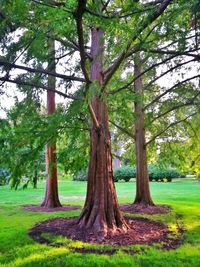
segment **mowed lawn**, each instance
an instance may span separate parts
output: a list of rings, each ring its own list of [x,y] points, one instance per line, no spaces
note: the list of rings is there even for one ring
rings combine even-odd
[[[79,242],[72,242],[60,237],[64,246],[57,248],[39,244],[33,241],[28,235],[28,230],[37,223],[49,218],[77,216],[80,214],[80,210],[68,212],[46,213],[36,213],[23,210],[23,205],[32,204],[40,204],[43,198],[44,192],[44,182],[40,183],[37,190],[30,188],[23,190],[14,191],[9,189],[9,187],[0,187],[0,266],[46,266],[57,267],[68,266],[72,267],[79,266],[85,266],[89,267],[98,266],[125,266],[152,266],[162,266],[177,267],[186,266],[191,267],[195,266],[200,267],[200,183],[193,179],[184,179],[174,181],[171,183],[160,183],[152,182],[151,187],[152,195],[155,203],[170,205],[173,209],[173,213],[162,215],[155,215],[143,216],[156,220],[161,220],[168,224],[171,229],[175,231],[177,223],[182,225],[185,229],[183,244],[178,249],[167,251],[161,250],[158,244],[151,246],[136,246],[135,248],[139,253],[131,255],[120,250],[113,255],[84,254],[73,252],[71,248],[88,246]],[[61,200],[62,204],[83,205],[86,191],[86,182],[78,182],[60,181],[59,185]],[[117,193],[120,203],[130,203],[133,201],[135,192],[135,182],[121,182],[116,184]],[[98,245],[94,247],[98,250]]]

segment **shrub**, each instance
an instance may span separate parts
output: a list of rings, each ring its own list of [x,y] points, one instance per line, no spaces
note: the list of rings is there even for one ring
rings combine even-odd
[[[135,168],[134,168],[130,166],[124,166],[119,168],[114,171],[114,181],[117,182],[120,180],[123,180],[127,182],[132,178],[136,177],[136,172]],[[87,181],[88,177],[88,170],[82,170],[78,172],[72,177],[73,182],[74,181]]]
[[[88,177],[88,170],[86,169],[87,170],[82,170],[73,175],[72,180],[75,181],[87,181]]]
[[[178,170],[170,168],[160,168],[159,166],[155,165],[149,165],[148,168],[149,173],[149,177],[150,181],[156,180],[154,181],[162,181],[166,180],[169,182],[173,181],[172,180],[172,179],[181,177],[181,173]],[[114,171],[114,182],[118,182],[119,180],[123,180],[126,182],[128,182],[131,178],[135,178],[136,176],[136,169],[135,167],[127,166],[122,166]],[[87,181],[88,177],[88,170],[86,169],[87,170],[82,170],[73,175],[73,181]]]
[[[186,178],[186,174],[187,175],[185,172],[181,172],[181,174],[180,178]]]
[[[128,166],[123,166],[119,168],[114,171],[114,181],[117,182],[122,179],[126,182],[128,182],[131,178],[135,178],[136,176],[136,169],[134,167]]]
[[[149,173],[149,177],[150,181],[154,181],[152,180],[159,181],[164,181],[165,178],[168,182],[170,182],[172,181],[172,179],[181,177],[181,173],[178,170],[170,168],[159,168],[159,167],[155,165],[151,165],[148,167]]]
[[[1,168],[0,169],[0,186],[2,186],[8,184],[10,177],[10,173],[7,169]]]

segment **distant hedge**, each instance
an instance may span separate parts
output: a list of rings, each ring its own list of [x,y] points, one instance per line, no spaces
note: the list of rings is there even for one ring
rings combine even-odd
[[[180,171],[177,170],[172,168],[160,168],[156,165],[150,165],[148,166],[149,176],[149,180],[152,181],[166,181],[170,182],[175,178],[179,178],[183,177]],[[127,182],[132,178],[136,178],[136,168],[131,166],[122,166],[114,171],[114,181],[117,182],[120,180],[125,180],[123,181]],[[72,177],[73,181],[87,181],[88,177],[88,170],[81,170]]]
[[[148,166],[149,176],[149,180],[152,181],[162,181],[166,180],[171,183],[172,179],[182,177],[182,173],[177,170],[172,168],[160,168],[156,165],[150,165]],[[123,180],[127,182],[132,178],[136,178],[136,168],[131,166],[122,166],[114,171],[114,181],[117,182],[120,180]]]
[[[128,166],[124,166],[118,169],[114,172],[114,181],[116,182],[123,179],[124,181],[128,181],[136,176],[136,173],[135,168]],[[75,181],[87,181],[88,177],[88,170],[82,170],[73,175],[72,180]]]
[[[75,181],[87,181],[88,177],[88,170],[86,169],[87,170],[82,170],[73,175],[72,180]]]
[[[168,182],[171,182],[173,178],[178,178],[182,177],[182,176],[181,172],[175,169],[171,168],[160,168],[156,166],[153,165],[152,167],[151,164],[148,168],[149,174],[149,180],[151,181],[155,180],[156,181],[164,181],[165,178]]]
[[[125,180],[123,181],[128,182],[131,178],[135,178],[136,176],[136,169],[134,167],[128,166],[123,166],[119,168],[114,171],[114,181],[117,182],[120,180]]]

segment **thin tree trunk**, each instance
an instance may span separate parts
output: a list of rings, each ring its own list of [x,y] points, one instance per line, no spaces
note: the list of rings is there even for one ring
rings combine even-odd
[[[41,206],[49,208],[52,208],[61,207],[61,204],[59,200],[58,191],[57,167],[56,156],[56,142],[54,141],[47,144],[46,149],[46,169],[47,173],[46,184],[46,191],[44,200]],[[49,53],[50,55],[48,65],[48,70],[51,71],[55,72],[55,44],[54,40],[49,40]],[[49,91],[47,91],[47,109],[48,115],[50,115],[55,112],[56,107],[55,102],[55,92]],[[48,87],[53,88],[57,87],[56,86],[56,81],[55,77],[49,76],[48,79]]]
[[[137,95],[139,99],[140,100],[134,103],[135,107],[136,120],[135,125],[135,136],[136,158],[136,196],[134,202],[134,204],[140,204],[145,206],[150,205],[154,205],[150,194],[149,181],[147,158],[146,144],[145,135],[144,114],[143,107],[143,92],[142,77],[139,77],[139,78],[135,80],[134,87],[135,92]],[[142,72],[141,67],[141,61],[139,53],[135,55],[134,68],[134,73],[135,77],[139,76]]]
[[[36,189],[37,189],[38,173],[37,169],[36,169],[35,168],[33,179],[33,188]],[[36,167],[37,168],[37,165]]]
[[[88,228],[97,233],[102,233],[98,236],[104,236],[109,232],[113,232],[117,230],[126,231],[128,227],[121,213],[120,212],[114,185],[112,164],[111,143],[108,121],[108,115],[107,106],[103,99],[96,96],[94,96],[91,103],[93,110],[100,126],[98,129],[92,121],[92,124],[90,134],[90,158],[88,174],[87,194],[85,204],[82,213],[79,218],[79,225],[84,228],[84,227]],[[98,28],[92,28],[92,35],[91,54],[93,58],[91,69],[90,79],[93,81],[98,81],[100,87],[102,83],[102,69],[103,47],[103,41],[104,33],[102,29]]]

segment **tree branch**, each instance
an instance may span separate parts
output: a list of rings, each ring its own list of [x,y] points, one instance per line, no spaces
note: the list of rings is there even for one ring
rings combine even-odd
[[[170,43],[159,48],[162,50],[167,48],[181,41],[183,41],[196,37],[196,35],[190,35],[192,36],[185,37],[185,36],[182,38],[176,39],[178,40],[173,41]],[[187,32],[190,33],[190,32],[191,31]]]
[[[81,68],[83,72],[85,79],[87,83],[90,83],[89,75],[86,68],[86,59],[87,59],[85,51],[85,46],[84,41],[83,30],[82,23],[83,15],[85,11],[87,0],[79,0],[78,3],[77,9],[75,13],[76,22],[77,26],[78,42],[80,55],[81,59]]]
[[[15,58],[11,64],[15,64],[17,61],[27,50],[35,39],[37,37],[35,36],[32,38],[31,38],[30,42],[26,45],[19,55]],[[12,69],[8,69],[10,70],[7,70],[6,75],[7,77],[9,75],[9,71]],[[6,82],[2,82],[0,85],[0,88],[4,83]]]
[[[144,30],[154,21],[163,13],[172,0],[163,0],[159,7],[158,7],[154,13],[147,16],[146,20],[143,21],[145,22],[139,24],[138,28],[135,33],[132,37],[130,41],[128,43],[126,47],[123,51],[115,61],[112,66],[110,70],[107,74],[103,83],[102,89],[104,89],[105,88],[107,84],[118,69],[125,58],[130,49],[132,44],[138,37],[140,33]]]
[[[130,132],[125,128],[122,127],[118,125],[114,122],[110,120],[108,121],[121,131],[130,137],[135,140],[135,135]]]
[[[98,13],[92,10],[89,10],[87,7],[85,11],[91,15],[101,18],[108,19],[113,19],[118,18],[116,19],[126,18],[131,16],[135,14],[139,14],[144,12],[152,10],[154,8],[151,6],[154,6],[163,2],[163,0],[156,0],[145,4],[143,4],[140,6],[143,8],[148,7],[148,8],[140,10],[138,10],[125,14],[119,11],[117,14],[115,10],[114,12],[113,10],[112,15],[108,16],[104,15],[100,13]],[[103,5],[102,11],[106,10],[108,3],[109,5],[110,0]],[[108,12],[111,13],[111,12],[112,11]]]
[[[91,104],[88,104],[89,111],[93,121],[97,129],[100,129],[100,125],[98,121],[94,111]]]
[[[168,70],[162,73],[161,74],[161,75],[156,77],[147,84],[144,88],[145,91],[149,86],[150,86],[156,81],[170,72],[174,70],[175,70],[175,69],[187,64],[195,61],[195,59],[193,59],[188,61],[187,61],[176,65]]]
[[[3,81],[16,84],[21,85],[29,86],[34,87],[40,89],[40,88],[45,90],[47,91],[51,91],[56,93],[64,97],[65,98],[67,98],[75,100],[83,100],[80,98],[76,97],[72,95],[66,94],[60,91],[56,90],[54,90],[54,89],[47,86],[41,85],[42,84],[37,84],[30,82],[23,81],[19,79],[11,79],[7,77],[0,77],[0,81]]]
[[[200,60],[200,55],[196,54],[193,54],[189,52],[194,52],[199,50],[199,47],[198,49],[194,49],[189,51],[182,51],[184,52],[173,50],[164,50],[166,51],[159,49],[143,49],[145,48],[141,49],[146,52],[161,54],[166,54],[178,56],[184,55],[186,56],[193,57],[197,60]]]
[[[109,16],[108,16],[101,14],[95,12],[86,8],[85,11],[91,15],[101,18],[106,19],[120,19],[129,17],[135,14],[139,14],[144,12],[152,10],[154,8],[151,8],[135,11],[125,14],[121,14],[119,11],[119,13],[115,13],[113,10],[113,14]]]
[[[195,95],[195,97],[194,97],[189,101],[185,103],[181,104],[177,106],[175,106],[168,110],[160,114],[156,117],[154,117],[152,121],[151,120],[150,124],[154,122],[156,120],[164,116],[172,111],[174,111],[180,108],[187,106],[195,105],[194,101],[195,99],[200,93],[199,91],[199,93]]]
[[[78,44],[75,44],[77,43],[71,40],[63,40],[62,38],[56,37],[55,36],[55,40],[59,42],[66,47],[69,47],[75,50],[75,51],[79,51],[80,53],[80,50]],[[86,54],[87,58],[91,60],[92,58],[90,54],[86,52],[85,51],[85,56]],[[88,49],[90,47],[86,46],[84,47]]]
[[[135,81],[136,80],[143,75],[149,71],[161,65],[166,63],[168,61],[176,57],[174,55],[162,61],[151,66],[147,69],[142,72],[141,73],[141,74],[136,77],[135,77],[127,84],[117,89],[113,90],[107,94],[114,94],[119,92],[125,89],[134,83]]]
[[[161,98],[167,94],[168,93],[172,92],[174,88],[178,87],[180,85],[193,79],[198,78],[200,77],[200,73],[199,75],[196,75],[192,77],[186,79],[180,82],[179,82],[170,88],[168,89],[164,92],[156,97],[148,104],[144,107],[144,111],[145,110],[155,103],[156,102]]]
[[[64,11],[66,11],[68,13],[72,14],[74,13],[70,10],[63,7],[65,7],[65,3],[64,2],[52,1],[54,0],[48,1],[51,3],[45,2],[43,2],[39,0],[30,0],[33,2],[40,5],[53,8],[57,8],[62,6]]]
[[[83,72],[86,82],[86,91],[88,90],[91,82],[89,78],[89,75],[86,66],[86,61],[87,59],[85,49],[84,39],[82,22],[83,18],[83,15],[85,11],[86,7],[87,0],[78,0],[78,4],[77,9],[75,13],[76,22],[77,26],[78,42],[80,55],[81,59],[81,68]],[[90,102],[88,105],[88,108],[92,119],[97,129],[101,128],[100,127],[100,125],[94,111],[92,106]]]
[[[194,116],[198,113],[196,112],[194,113],[189,115],[185,118],[178,121],[174,122],[169,125],[163,130],[161,131],[157,134],[150,140],[147,142],[146,141],[146,146],[153,142],[154,140],[168,130],[169,128],[174,126],[182,122],[184,122],[189,118]]]
[[[189,54],[190,52],[194,52],[199,50],[199,48],[198,47],[194,49],[186,51],[182,51],[170,50],[164,50],[166,51],[162,50],[165,49],[173,45],[182,40],[187,40],[196,37],[196,35],[191,35],[193,36],[190,36],[182,38],[179,39],[159,48],[160,49],[146,49],[141,47],[141,45],[137,46],[139,47],[135,49],[130,51],[127,55],[126,57],[132,56],[135,53],[141,51],[147,52],[154,53],[166,54],[179,56],[180,55],[185,55],[194,57],[197,55],[195,54]],[[107,69],[106,72],[108,71]],[[155,26],[157,26],[156,24]]]
[[[69,76],[62,74],[57,73],[42,69],[35,69],[28,67],[23,66],[15,64],[14,64],[0,60],[0,66],[5,66],[6,68],[10,68],[10,69],[14,68],[24,70],[29,72],[36,73],[44,74],[59,78],[66,80],[81,82],[85,82],[85,79],[83,78],[76,77],[72,75],[73,76]]]

